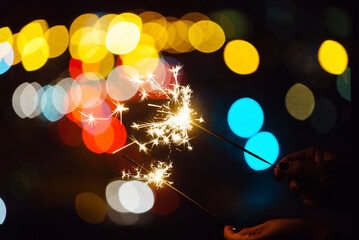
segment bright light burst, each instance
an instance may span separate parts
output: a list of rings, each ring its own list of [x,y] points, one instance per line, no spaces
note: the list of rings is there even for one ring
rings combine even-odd
[[[114,102],[113,100],[113,104],[114,103],[116,107],[110,116],[116,115],[115,116],[117,117],[119,113],[120,115],[120,120],[122,123],[122,113],[129,110],[129,108],[125,107],[125,105],[118,102]]]
[[[196,119],[195,117],[197,114],[191,106],[192,91],[189,86],[182,86],[179,84],[177,79],[181,66],[177,66],[170,69],[174,77],[175,81],[172,89],[163,90],[168,97],[167,102],[161,105],[149,104],[147,105],[149,106],[157,108],[157,113],[152,121],[139,124],[140,123],[134,123],[130,126],[135,129],[145,129],[147,134],[152,138],[148,141],[141,144],[143,145],[152,144],[152,147],[160,144],[167,145],[173,144],[177,146],[181,145],[186,146],[188,150],[192,150],[192,147],[189,141],[191,139],[189,133],[192,129],[193,120],[200,123],[204,121],[202,117]]]
[[[123,171],[122,174],[122,178],[128,178],[126,179],[133,178],[142,181],[144,181],[149,184],[152,184],[158,188],[164,187],[163,186],[163,184],[171,184],[173,183],[167,180],[167,179],[171,174],[170,170],[173,168],[172,163],[167,164],[164,162],[159,161],[158,160],[157,165],[151,164],[151,171],[147,171],[149,172],[146,174],[141,174],[142,168],[136,168],[136,175],[132,175],[131,173]]]
[[[92,127],[96,125],[98,120],[107,120],[110,118],[97,118],[92,115],[94,114],[86,114],[80,111],[79,112],[80,114],[86,117],[87,118],[83,121],[85,124],[89,124]]]

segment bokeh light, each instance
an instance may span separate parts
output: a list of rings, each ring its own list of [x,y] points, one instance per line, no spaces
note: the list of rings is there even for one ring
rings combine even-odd
[[[113,100],[120,101],[124,101],[129,99],[134,96],[137,92],[140,86],[140,82],[138,81],[139,77],[137,70],[133,67],[126,65],[122,65],[113,69],[108,76],[106,83],[107,90],[108,94]]]
[[[0,43],[4,42],[8,42],[11,46],[13,43],[13,35],[11,29],[8,27],[4,27],[0,28]]]
[[[343,73],[347,67],[348,63],[348,57],[347,53],[345,49],[339,42],[332,40],[327,40],[323,42],[319,48],[318,53],[318,60],[322,68],[326,71],[331,74],[338,75]]]
[[[18,49],[17,42],[17,38],[18,40],[19,33],[15,33],[13,36],[13,42],[12,46],[14,54],[14,59],[12,65],[15,65],[21,62],[21,55]]]
[[[6,217],[7,209],[6,211],[6,206],[3,200],[2,199],[1,197],[0,200],[0,224],[1,226],[4,222]]]
[[[337,89],[340,95],[345,99],[349,101],[351,101],[351,69],[352,68],[348,67],[347,68],[342,74],[338,75],[336,83]]]
[[[49,58],[55,58],[59,56],[64,53],[68,46],[69,42],[69,35],[68,31],[66,27],[62,25],[59,25],[52,27],[48,30],[46,32],[44,36],[49,46]]]
[[[222,47],[225,42],[225,36],[224,32],[220,26],[216,23],[212,21],[208,20],[203,20],[193,24],[190,28],[188,32],[188,36],[190,41],[194,48],[201,52],[210,53],[216,51]]]
[[[315,105],[315,99],[313,94],[311,90],[306,86],[300,83],[296,83],[289,89],[285,97],[285,104],[286,108],[291,116],[299,120],[304,120],[308,118],[312,113]]]
[[[272,133],[268,132],[259,132],[248,140],[245,146],[246,149],[256,154],[270,163],[274,164],[277,159],[279,155],[279,144],[276,138]],[[244,157],[247,163],[250,168],[256,171],[262,171],[272,166],[268,164],[245,152],[244,153]]]
[[[259,65],[260,60],[259,55],[255,47],[250,43],[246,41],[242,40],[233,40],[228,42],[224,50],[224,60],[228,68],[237,74],[246,75],[250,74],[256,71]]]
[[[105,192],[107,202],[112,209],[118,212],[119,212],[125,213],[129,211],[124,207],[120,201],[119,196],[119,191],[120,187],[127,181],[120,180],[116,180],[111,182],[107,185]]]
[[[33,71],[37,70],[43,66],[47,61],[50,55],[50,51],[49,46],[45,38],[45,34],[48,29],[48,23],[44,20],[35,20],[25,26],[21,29],[17,38],[17,47],[20,53],[23,66],[27,71]]]
[[[154,71],[157,67],[159,60],[159,54],[156,48],[152,45],[142,44],[138,44],[136,48],[134,50],[127,54],[122,57],[123,66],[124,65],[132,66],[137,70],[137,74],[140,76],[145,76],[149,73],[153,73]]]
[[[263,124],[264,120],[264,116],[263,111],[260,105],[254,100],[250,98],[241,98],[233,103],[228,112],[227,118],[228,124],[231,130],[238,136],[244,138],[248,138],[252,136],[258,132],[261,128]]]
[[[96,124],[90,125],[88,122],[83,129],[82,134],[83,141],[86,147],[93,152],[100,154],[105,152],[107,153],[111,153],[120,148],[124,146],[127,138],[127,133],[125,128],[123,124],[116,118],[108,117],[108,120],[97,120]]]
[[[0,75],[8,71],[12,65],[14,60],[14,52],[12,47],[9,42],[1,42],[0,45]]]
[[[45,39],[42,37],[38,38],[36,38],[28,42],[24,48],[22,54],[22,58],[21,56],[23,67],[28,71],[33,71],[37,70],[43,66],[44,66],[47,61],[48,60],[50,51],[49,46]]]
[[[37,93],[38,89],[35,88],[34,85],[30,84],[26,84],[26,85],[21,94],[20,99],[20,106],[22,111],[26,117],[33,117],[37,114],[33,114],[37,108],[39,103],[39,101],[37,97]]]
[[[63,108],[63,98],[65,94],[64,90],[61,87],[57,86],[53,86],[47,85],[43,87],[44,91],[44,93],[42,96],[40,104],[41,104],[42,114],[46,119],[52,122],[58,121],[60,119],[65,115],[58,110]]]
[[[82,220],[88,223],[95,224],[97,224],[103,222],[105,218],[106,214],[106,206],[103,200],[97,195],[93,193],[88,192],[84,192],[77,195],[75,201],[75,208],[77,213]]]
[[[309,119],[312,125],[319,133],[324,134],[328,133],[335,125],[337,118],[337,112],[334,104],[329,100],[325,98],[321,98],[316,101],[316,104],[313,112]]]
[[[146,184],[140,181],[129,181],[122,185],[119,190],[119,196],[121,204],[130,212],[138,214],[143,213],[151,209],[154,203],[154,195],[152,189]]]
[[[190,27],[194,24],[190,21],[186,20],[178,20],[174,21],[168,22],[167,27],[167,40],[166,51],[170,52],[171,53],[183,53],[192,51],[194,49],[189,39],[190,34],[189,31]]]
[[[28,82],[24,82],[16,88],[13,94],[12,99],[12,103],[13,109],[17,115],[21,118],[25,118],[26,116],[22,109],[20,100],[21,98],[22,93],[25,88],[29,83]]]
[[[119,22],[113,26],[109,29],[106,38],[106,45],[108,50],[113,53],[118,54],[125,54],[131,52],[137,45],[140,39],[140,31],[139,27],[135,24],[130,22]]]

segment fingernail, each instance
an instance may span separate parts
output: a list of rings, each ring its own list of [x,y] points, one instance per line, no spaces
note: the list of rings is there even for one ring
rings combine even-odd
[[[289,168],[289,163],[287,162],[280,162],[279,165],[279,169],[282,171],[287,171]]]

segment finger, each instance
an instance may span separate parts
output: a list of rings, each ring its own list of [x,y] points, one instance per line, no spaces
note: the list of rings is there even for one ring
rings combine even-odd
[[[296,160],[297,161],[284,162],[282,162],[286,164],[284,169],[282,164],[278,166],[282,166],[281,169],[279,167],[275,172],[275,177],[277,180],[281,180],[286,177],[295,178],[315,178],[318,174],[317,162]]]
[[[248,228],[243,228],[240,232],[236,233],[232,230],[233,228],[233,227],[229,225],[224,228],[224,235],[225,239],[230,240],[243,240],[256,239],[255,233],[256,229],[259,226]]]
[[[289,166],[292,161],[301,160],[305,160],[307,156],[307,149],[292,153],[286,156],[278,162],[278,163],[274,169],[275,179],[277,180],[281,180],[286,176],[285,172],[289,169]]]
[[[229,225],[227,225],[226,227],[225,225],[224,232],[224,238],[228,240],[230,239],[234,239],[233,236],[233,235],[237,234],[232,230],[233,228],[233,227]]]

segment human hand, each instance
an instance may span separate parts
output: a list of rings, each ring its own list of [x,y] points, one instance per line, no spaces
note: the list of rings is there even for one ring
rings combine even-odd
[[[297,239],[320,240],[325,238],[329,232],[328,230],[319,226],[313,224],[301,219],[277,219],[271,220],[257,226],[242,229],[241,231],[237,233],[232,230],[232,226],[226,226],[224,229],[224,235],[225,239],[230,240],[258,240],[285,239],[289,239],[293,240]]]
[[[317,147],[313,147],[294,153],[290,154],[282,159],[277,165],[274,170],[276,180],[282,180],[287,177],[289,183],[289,187],[292,192],[300,196],[304,205],[314,207],[325,206],[323,207],[346,208],[350,207],[350,195],[352,191],[350,187],[352,179],[351,173],[350,162],[344,159],[340,156],[332,151]]]

